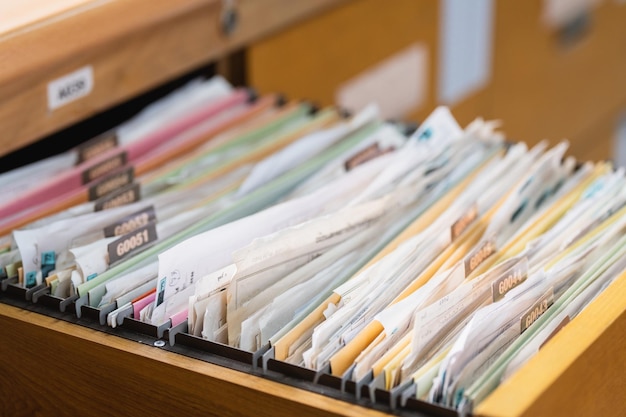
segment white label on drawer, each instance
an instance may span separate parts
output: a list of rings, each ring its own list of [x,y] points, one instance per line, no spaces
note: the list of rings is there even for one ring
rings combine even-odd
[[[48,104],[49,110],[54,110],[71,102],[87,95],[92,91],[94,83],[93,78],[93,68],[90,66],[86,66],[72,73],[66,75],[53,81],[48,84]]]
[[[381,113],[381,117],[388,119],[397,119],[405,117],[422,106],[426,102],[428,87],[428,51],[426,45],[419,43],[415,43],[342,84],[337,90],[335,99],[339,106],[353,112],[358,112],[372,103],[376,103]]]

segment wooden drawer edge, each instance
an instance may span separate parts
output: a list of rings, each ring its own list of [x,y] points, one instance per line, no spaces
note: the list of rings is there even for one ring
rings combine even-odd
[[[492,417],[499,416],[561,416],[584,415],[621,416],[626,415],[626,336],[626,270],[573,320],[559,332],[520,370],[500,386],[473,411],[476,416]]]

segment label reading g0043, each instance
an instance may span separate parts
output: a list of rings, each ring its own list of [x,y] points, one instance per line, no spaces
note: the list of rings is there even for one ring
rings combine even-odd
[[[527,310],[520,320],[520,333],[522,333],[527,329],[540,317],[544,314],[549,307],[553,304],[554,300],[553,288],[550,288],[540,299]]]
[[[156,223],[153,222],[149,224],[123,236],[116,240],[108,244],[109,265],[111,265],[146,247],[157,240]]]

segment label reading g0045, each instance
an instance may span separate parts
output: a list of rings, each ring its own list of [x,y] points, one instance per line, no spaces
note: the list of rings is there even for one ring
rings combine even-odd
[[[464,261],[465,273],[466,278],[488,258],[496,252],[496,247],[494,241],[490,239],[485,241],[481,246],[477,248],[467,256]]]
[[[156,223],[153,222],[149,224],[123,236],[116,240],[108,244],[109,265],[111,265],[146,247],[157,240]]]

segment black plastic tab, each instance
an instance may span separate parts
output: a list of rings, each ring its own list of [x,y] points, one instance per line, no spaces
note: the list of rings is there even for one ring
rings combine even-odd
[[[370,400],[372,402],[376,402],[376,390],[384,390],[385,386],[385,374],[381,372],[379,375],[373,378],[371,382],[367,384]]]
[[[81,318],[83,310],[82,309],[83,306],[88,306],[89,304],[88,299],[88,295],[83,295],[75,300],[75,313],[78,318]]]
[[[174,346],[176,342],[175,340],[176,334],[185,332],[184,333],[188,332],[188,322],[185,320],[177,325],[169,328],[165,330],[164,335],[165,338],[168,339],[170,346]]]
[[[398,408],[400,404],[400,400],[404,392],[411,386],[413,386],[413,390],[415,390],[415,385],[411,379],[397,386],[392,388],[389,392],[389,405],[392,410],[394,410]]]
[[[170,320],[158,326],[129,317],[124,319],[123,326],[124,327],[145,335],[160,339],[164,337],[165,330],[171,328],[171,322]]]
[[[134,313],[132,304],[129,304],[122,310],[117,314],[116,319],[116,324],[121,327],[124,323],[126,318],[132,318],[133,314]]]
[[[181,332],[175,335],[175,341],[177,345],[182,345],[192,347],[202,351],[216,355],[250,365],[254,365],[254,362],[262,356],[262,354],[256,356],[251,352],[246,351],[224,344],[207,340],[190,334]]]
[[[44,286],[44,287],[33,293],[31,300],[34,303],[38,303],[41,296],[50,294],[51,290],[49,286]]]
[[[11,277],[5,278],[0,281],[0,288],[4,293],[7,289],[9,284],[17,283],[18,281],[18,277],[16,276]]]
[[[367,387],[368,384],[372,382],[373,378],[373,372],[370,368],[370,371],[362,378],[358,381],[356,382],[355,387],[355,393],[357,400],[361,399],[364,393],[368,392]]]

